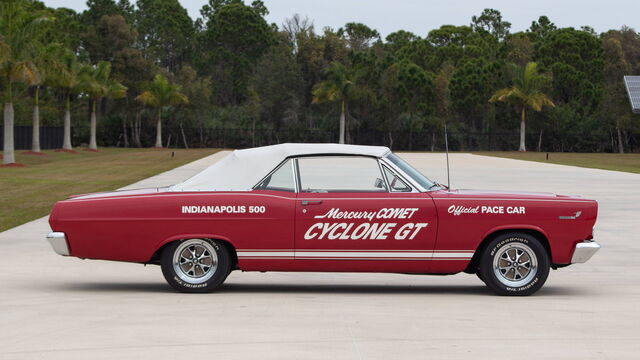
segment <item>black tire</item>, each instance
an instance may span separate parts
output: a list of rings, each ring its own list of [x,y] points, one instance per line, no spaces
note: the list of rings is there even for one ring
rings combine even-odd
[[[214,291],[223,283],[231,271],[232,267],[232,258],[228,249],[223,243],[206,239],[188,239],[171,243],[162,251],[161,262],[162,272],[167,282],[176,290],[187,293],[205,293]]]
[[[543,286],[549,274],[550,264],[549,256],[545,248],[537,238],[527,233],[513,232],[498,235],[490,242],[481,255],[479,263],[479,276],[491,290],[500,295],[513,296],[527,296],[535,293]]]

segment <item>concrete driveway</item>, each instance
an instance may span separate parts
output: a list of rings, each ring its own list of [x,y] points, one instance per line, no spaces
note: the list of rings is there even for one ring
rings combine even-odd
[[[55,255],[44,238],[49,229],[45,218],[0,233],[0,359],[208,359],[398,359],[411,358],[440,359],[495,358],[508,359],[638,359],[640,353],[640,175],[453,153],[451,157],[452,187],[544,191],[581,195],[599,200],[600,208],[596,237],[604,248],[588,262],[551,272],[545,287],[534,296],[525,298],[496,297],[474,275],[420,276],[389,274],[296,273],[232,273],[219,293],[194,295],[176,293],[165,283],[159,267],[66,258]],[[156,186],[176,183],[219,159],[225,153],[219,153],[131,186]],[[433,179],[446,183],[444,155],[411,153],[401,155]]]

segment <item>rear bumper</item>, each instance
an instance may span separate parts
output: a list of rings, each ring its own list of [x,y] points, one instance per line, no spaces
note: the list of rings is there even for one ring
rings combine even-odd
[[[595,241],[591,240],[586,240],[577,244],[576,244],[574,252],[570,263],[583,263],[589,260],[601,247],[599,243]]]
[[[52,232],[47,235],[47,239],[56,253],[63,256],[69,256],[70,254],[68,244],[65,233],[61,232]]]

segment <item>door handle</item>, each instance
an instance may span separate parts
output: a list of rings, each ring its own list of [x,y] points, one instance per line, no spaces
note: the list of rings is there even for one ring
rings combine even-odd
[[[323,201],[321,200],[302,200],[301,203],[302,206],[313,205],[319,205],[323,203]]]

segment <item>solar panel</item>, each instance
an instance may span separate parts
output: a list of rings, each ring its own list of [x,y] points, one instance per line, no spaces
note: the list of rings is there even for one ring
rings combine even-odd
[[[632,108],[633,113],[640,114],[640,76],[624,76],[624,79],[629,98]]]

